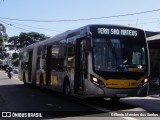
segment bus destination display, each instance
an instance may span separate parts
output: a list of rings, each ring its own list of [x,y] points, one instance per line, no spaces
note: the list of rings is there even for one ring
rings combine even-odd
[[[139,33],[135,30],[123,29],[118,28],[120,29],[116,28],[97,28],[97,33],[101,35],[115,35],[128,36],[136,37],[138,34]]]

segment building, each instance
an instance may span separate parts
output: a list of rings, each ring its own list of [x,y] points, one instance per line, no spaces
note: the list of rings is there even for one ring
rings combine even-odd
[[[160,78],[160,33],[158,32],[146,32],[147,40],[149,49],[150,59],[150,77],[153,78],[158,78],[156,77]]]

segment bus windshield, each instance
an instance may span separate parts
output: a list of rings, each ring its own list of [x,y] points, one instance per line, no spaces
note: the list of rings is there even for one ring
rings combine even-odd
[[[116,39],[98,38],[94,38],[93,41],[93,58],[94,70],[99,71],[119,72],[144,72],[146,68],[146,52],[145,41],[132,39]]]

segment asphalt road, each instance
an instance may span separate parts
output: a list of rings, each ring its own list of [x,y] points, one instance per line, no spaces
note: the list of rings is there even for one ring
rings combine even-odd
[[[62,95],[58,93],[51,91],[47,90],[43,91],[36,87],[30,86],[24,86],[22,82],[17,79],[17,75],[16,75],[11,79],[9,79],[4,71],[0,71],[0,112],[12,112],[19,113],[34,112],[42,113],[42,117],[49,115],[51,120],[52,118],[57,119],[72,119],[70,120],[76,119],[78,120],[82,118],[84,120],[88,120],[89,118],[94,119],[101,119],[99,120],[105,119],[103,120],[110,119],[131,120],[144,119],[144,117],[140,116],[140,112],[145,114],[145,119],[160,119],[160,115],[157,113],[160,112],[160,98],[150,97],[151,96],[139,98],[137,97],[125,98],[120,100],[119,103],[113,104],[107,100],[95,100],[97,99],[89,100],[82,100],[75,98],[66,98]],[[122,116],[125,114],[132,114],[131,116]],[[140,117],[134,116],[132,113],[139,115]],[[18,117],[18,119],[23,119],[19,117]],[[158,115],[158,117],[155,116]]]

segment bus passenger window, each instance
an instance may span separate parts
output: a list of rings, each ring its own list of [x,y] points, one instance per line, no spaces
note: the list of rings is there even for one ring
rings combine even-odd
[[[44,59],[40,59],[40,69],[45,69],[46,68],[45,64],[46,66],[46,63]]]
[[[75,59],[75,57],[73,55],[72,57],[68,57],[67,59],[68,63],[67,61],[67,67],[74,67]]]
[[[37,62],[36,67],[38,71],[40,68],[40,59],[42,55],[41,56],[42,52],[42,47],[40,47],[42,46],[38,47],[37,52]]]
[[[74,56],[75,54],[75,47],[74,40],[72,39],[70,40],[68,40],[67,49],[67,56]]]
[[[37,70],[41,69],[40,68],[40,57],[38,57],[37,60]]]
[[[52,49],[52,56],[51,65],[51,69],[57,71],[63,71],[64,65],[64,47],[62,46],[53,46]]]

